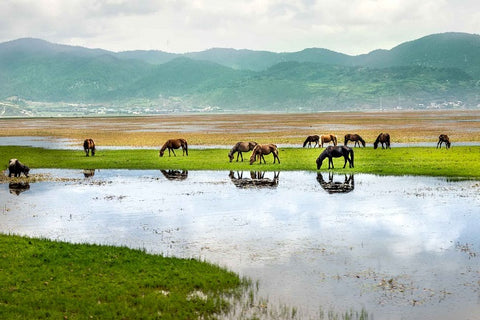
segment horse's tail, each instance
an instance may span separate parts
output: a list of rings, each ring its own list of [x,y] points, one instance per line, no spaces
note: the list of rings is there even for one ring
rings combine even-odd
[[[94,141],[92,139],[90,140],[91,142],[91,151],[93,157],[95,154],[96,149]]]
[[[344,137],[344,145],[348,145],[347,144],[349,140],[349,134],[346,134]]]
[[[336,135],[331,135],[333,142],[336,147],[337,144],[337,139]]]
[[[386,135],[387,147],[390,148],[390,135],[387,133]]]
[[[188,144],[186,140],[184,140],[186,154],[188,157]]]
[[[365,140],[361,137],[360,136],[358,137],[360,142],[362,143],[363,147],[365,147]]]

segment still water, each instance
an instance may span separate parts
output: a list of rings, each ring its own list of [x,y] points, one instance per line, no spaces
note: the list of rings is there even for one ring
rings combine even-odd
[[[378,176],[362,174],[348,175],[308,172],[259,172],[103,170],[35,170],[34,174],[51,174],[53,180],[22,185],[0,184],[0,232],[76,242],[122,245],[170,256],[199,258],[218,264],[259,282],[260,294],[267,297],[270,302],[295,306],[305,314],[314,314],[319,308],[338,311],[363,308],[376,319],[480,319],[480,181],[449,181],[443,178]]]

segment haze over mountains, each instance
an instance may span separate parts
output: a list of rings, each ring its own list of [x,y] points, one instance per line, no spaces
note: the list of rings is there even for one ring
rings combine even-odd
[[[352,56],[320,48],[310,48],[298,52],[284,53],[216,48],[194,53],[176,54],[159,51],[136,51],[116,52],[55,44],[38,39],[27,38],[0,43],[0,116],[31,115],[58,115],[156,113],[202,111],[235,112],[268,111],[285,112],[336,110],[361,110],[403,108],[478,108],[480,87],[480,35],[460,33],[445,33],[432,35],[398,45],[390,50],[377,50],[364,55]]]

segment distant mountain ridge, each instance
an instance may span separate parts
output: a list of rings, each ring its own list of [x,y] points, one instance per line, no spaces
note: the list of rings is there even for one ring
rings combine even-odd
[[[131,108],[188,111],[196,108],[234,111],[275,110],[308,111],[431,106],[476,107],[480,105],[478,93],[480,84],[480,35],[464,33],[442,33],[428,36],[401,44],[389,50],[376,50],[367,54],[352,56],[321,48],[310,48],[297,52],[283,53],[215,48],[199,52],[177,54],[159,51],[132,51],[118,52],[57,44],[38,39],[26,38],[0,43],[0,101],[16,101],[28,109],[28,101],[109,105],[119,109]]]

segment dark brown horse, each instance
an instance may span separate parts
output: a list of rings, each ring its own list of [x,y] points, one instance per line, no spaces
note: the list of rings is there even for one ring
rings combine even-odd
[[[445,146],[447,149],[450,148],[451,144],[448,135],[444,134],[440,134],[439,136],[439,140],[437,144],[437,148],[441,148],[443,142],[444,144],[445,142]]]
[[[328,143],[332,142],[334,146],[337,146],[337,138],[336,136],[332,134],[327,134],[329,135],[322,135],[320,138],[321,143],[321,147],[323,148],[323,144],[325,143],[329,144]]]
[[[359,146],[360,148],[360,142],[364,148],[365,146],[365,142],[363,138],[360,135],[356,134],[346,134],[344,137],[344,145],[347,146],[348,141],[352,141],[354,142],[354,146]]]
[[[161,172],[168,180],[177,181],[181,181],[187,179],[188,175],[188,171],[186,170],[161,170]]]
[[[233,146],[228,155],[231,163],[234,159],[234,155],[237,151],[237,162],[238,162],[239,155],[240,156],[242,160],[241,160],[243,163],[243,157],[242,152],[247,152],[253,150],[257,143],[253,141],[249,141],[251,142],[238,142]]]
[[[376,139],[374,143],[374,149],[377,149],[379,143],[381,143],[382,149],[389,148],[390,148],[390,135],[387,133],[380,133]],[[385,148],[384,146],[385,143]]]
[[[83,145],[83,147],[87,157],[89,156],[89,152],[91,152],[91,155],[94,156],[95,154],[95,144],[93,139],[85,139]]]
[[[343,168],[345,168],[348,160],[349,164],[349,167],[352,168],[354,167],[354,154],[353,149],[347,146],[328,146],[319,156],[316,161],[318,171],[321,168],[323,160],[328,157],[329,163],[328,169],[332,168],[333,169],[334,167],[332,158],[335,157],[337,158],[343,156],[345,161]]]
[[[186,140],[184,139],[168,139],[164,144],[160,150],[159,155],[161,157],[163,157],[165,149],[168,149],[169,155],[170,157],[170,151],[172,151],[175,157],[176,155],[173,149],[179,149],[181,146],[182,150],[182,155],[184,155],[188,156],[188,145]]]
[[[320,137],[317,135],[311,135],[313,136],[308,136],[304,142],[303,145],[304,148],[308,143],[308,147],[311,147],[311,143],[313,142],[315,143],[314,146],[315,148],[318,144],[319,146],[319,141]]]
[[[277,159],[279,164],[280,164],[280,160],[278,156],[278,150],[276,145],[272,144],[267,144],[265,145],[258,145],[253,149],[252,154],[250,158],[250,165],[251,165],[256,161],[257,157],[260,158],[260,163],[264,162],[265,163],[264,155],[268,155],[268,154],[272,153],[274,158],[274,164]]]

